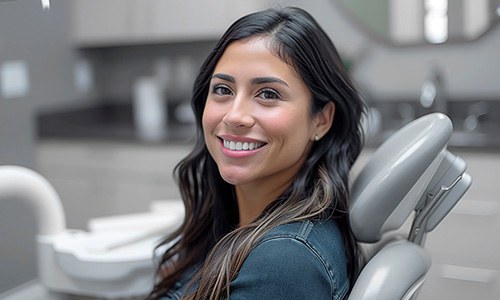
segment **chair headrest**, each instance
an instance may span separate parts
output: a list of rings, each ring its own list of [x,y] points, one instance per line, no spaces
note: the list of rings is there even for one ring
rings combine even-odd
[[[406,220],[417,205],[421,195],[429,182],[444,156],[446,147],[453,130],[451,121],[446,115],[439,113],[432,113],[412,121],[396,132],[375,151],[367,164],[361,171],[351,187],[351,197],[350,220],[352,230],[358,241],[370,243],[378,241],[383,233],[399,228]]]

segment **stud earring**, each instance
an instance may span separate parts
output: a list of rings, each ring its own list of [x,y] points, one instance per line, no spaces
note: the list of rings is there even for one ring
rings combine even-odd
[[[320,139],[319,135],[317,134],[315,134],[314,139],[315,141],[319,141]]]

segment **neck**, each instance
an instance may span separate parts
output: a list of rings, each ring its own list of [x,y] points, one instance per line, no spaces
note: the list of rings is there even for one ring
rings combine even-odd
[[[291,180],[287,180],[278,185],[274,182],[271,184],[265,181],[260,184],[253,184],[239,185],[235,187],[240,221],[239,226],[247,225],[257,218],[267,206],[277,199],[286,189],[291,184]]]

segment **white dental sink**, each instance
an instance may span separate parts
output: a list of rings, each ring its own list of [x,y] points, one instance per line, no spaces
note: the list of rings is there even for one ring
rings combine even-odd
[[[150,212],[94,219],[89,222],[90,231],[78,231],[68,230],[58,235],[46,238],[38,237],[39,272],[40,282],[48,289],[63,293],[84,295],[110,299],[137,297],[147,295],[153,285],[156,265],[154,250],[164,236],[176,230],[184,218],[183,204],[179,201],[158,201],[153,204]]]

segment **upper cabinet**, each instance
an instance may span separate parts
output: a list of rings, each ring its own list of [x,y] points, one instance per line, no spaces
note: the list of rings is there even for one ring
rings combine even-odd
[[[72,4],[72,30],[75,43],[81,47],[93,47],[170,42],[195,41],[219,38],[231,23],[238,18],[248,13],[262,9],[267,5],[265,0],[240,1],[222,0],[212,1],[186,0],[73,0]]]

